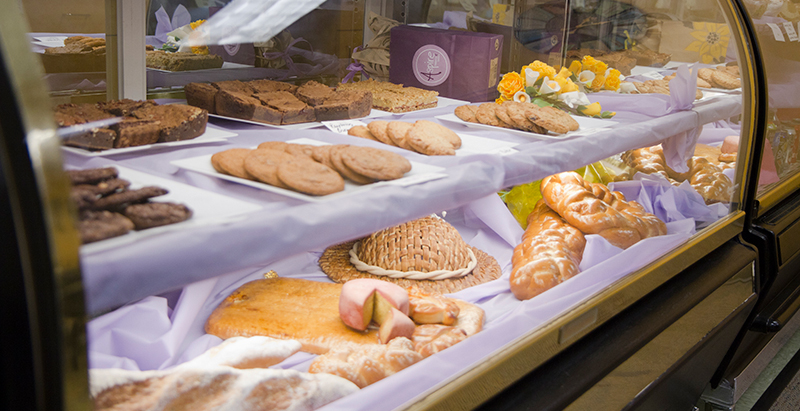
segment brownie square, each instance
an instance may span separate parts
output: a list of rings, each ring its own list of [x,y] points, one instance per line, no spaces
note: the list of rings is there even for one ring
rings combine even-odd
[[[201,108],[180,104],[171,104],[169,105],[153,106],[147,107],[137,110],[132,113],[133,117],[143,120],[154,121],[160,123],[161,134],[157,142],[165,142],[178,141],[192,139],[205,133],[208,116],[207,112]]]
[[[184,86],[184,92],[187,100],[187,104],[204,109],[211,114],[216,114],[215,103],[215,97],[218,91],[218,89],[212,85],[207,83],[190,83]]]
[[[261,103],[278,111],[281,113],[281,124],[291,124],[315,121],[314,109],[309,106],[290,93],[285,91],[277,91],[279,92],[259,93],[254,95]]]
[[[217,94],[216,101],[216,110],[218,114],[230,117],[256,121],[272,124],[281,124],[282,114],[281,112],[270,107],[262,105],[260,100],[253,97],[247,94],[232,92],[222,90]]]
[[[148,120],[139,120],[127,118],[122,121],[109,127],[117,133],[117,137],[113,148],[120,148],[138,146],[156,143],[159,139],[161,135],[161,129],[160,122]]]
[[[302,101],[311,106],[316,106],[322,104],[327,99],[333,95],[334,91],[332,88],[312,80],[304,84],[297,89],[296,96]]]
[[[298,88],[297,86],[290,84],[282,82],[264,79],[262,80],[253,80],[246,83],[253,89],[255,93],[261,93],[279,91],[286,91],[294,94]]]

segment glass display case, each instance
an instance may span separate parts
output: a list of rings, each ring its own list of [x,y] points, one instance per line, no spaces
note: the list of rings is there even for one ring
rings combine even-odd
[[[108,393],[123,384],[166,379],[199,365],[229,336],[258,334],[302,342],[301,350],[276,362],[269,371],[321,382],[320,364],[332,358],[353,367],[362,350],[385,350],[384,332],[393,322],[367,329],[368,343],[325,344],[332,327],[347,340],[364,335],[348,325],[341,302],[350,298],[340,284],[353,277],[385,276],[387,268],[357,250],[377,237],[374,256],[403,260],[384,235],[428,256],[437,236],[455,236],[438,253],[469,248],[473,267],[440,280],[409,278],[408,269],[390,270],[404,293],[443,294],[458,301],[457,342],[424,354],[421,319],[407,331],[413,365],[390,370],[379,382],[328,369],[342,393],[330,397],[306,395],[316,409],[495,409],[535,402],[545,408],[636,407],[650,403],[694,405],[752,312],[758,287],[755,248],[739,238],[752,218],[757,186],[766,110],[762,60],[749,19],[738,2],[605,1],[425,2],[360,1],[233,2],[106,1],[103,33],[93,24],[49,24],[35,2],[22,2],[30,27],[17,9],[0,24],[8,111],[1,119],[6,202],[4,234],[17,236],[19,267],[8,286],[25,294],[32,332],[33,394],[60,392],[52,407],[80,409],[90,402],[109,405]],[[256,316],[221,333],[217,320],[226,306],[261,297],[247,295],[252,284],[301,284],[292,297],[270,295]],[[290,331],[253,331],[254,323],[271,325],[292,312]],[[177,377],[167,392],[192,396]],[[53,339],[36,345],[39,330]],[[50,257],[31,266],[37,253]]]

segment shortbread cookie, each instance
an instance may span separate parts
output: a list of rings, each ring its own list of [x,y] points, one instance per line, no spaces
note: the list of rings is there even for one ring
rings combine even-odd
[[[476,119],[477,106],[469,105],[462,105],[464,106],[459,106],[455,108],[454,114],[459,118],[464,121],[471,122],[478,122],[477,117]]]
[[[348,130],[348,135],[359,137],[375,141],[379,141],[377,139],[368,128],[369,127],[361,125],[357,125],[352,127]]]
[[[551,132],[559,134],[563,134],[568,132],[577,130],[579,127],[578,122],[565,112],[556,108],[547,106],[549,107],[541,107],[533,111],[535,114],[535,119],[532,114],[529,118],[532,122]]]
[[[378,181],[399,179],[412,168],[410,162],[406,159],[398,154],[383,150],[368,147],[348,146],[343,149],[341,155],[342,160],[345,166],[359,174]]]
[[[703,79],[698,77],[697,80],[697,87],[706,88],[710,88],[713,86],[709,82]]]
[[[330,151],[330,160],[333,165],[335,170],[345,178],[358,184],[368,184],[374,182],[374,180],[370,178],[357,173],[345,165],[342,159],[343,150],[350,146],[346,145],[335,145]]]
[[[281,151],[285,151],[286,147],[290,144],[282,141],[267,141],[269,142],[264,142],[258,145],[256,149],[267,149]]]
[[[701,79],[708,83],[713,83],[712,79],[712,75],[715,70],[710,68],[700,68],[697,73],[698,79]]]
[[[387,128],[387,133],[389,137],[393,142],[395,146],[402,148],[411,150],[410,146],[408,145],[406,140],[406,136],[408,132],[414,125],[411,123],[400,121],[389,121]]]
[[[725,71],[719,70],[715,70],[712,75],[712,82],[722,88],[727,89],[733,89],[741,87],[741,80],[733,75]]]
[[[251,152],[244,160],[244,167],[247,173],[259,181],[276,187],[289,189],[277,176],[278,165],[283,162],[291,160],[294,156],[283,151],[267,149],[258,149]]]
[[[450,142],[455,150],[460,148],[462,143],[461,138],[454,132],[448,128],[437,123],[427,120],[419,120],[414,124],[419,123],[423,123],[423,126],[437,133],[446,140]]]
[[[394,145],[392,141],[389,137],[387,131],[388,121],[382,120],[377,120],[370,122],[367,126],[369,130],[377,140],[385,144]]]
[[[295,157],[287,161],[281,162],[278,166],[277,175],[281,182],[293,189],[302,193],[318,196],[331,194],[344,190],[344,181],[338,173],[324,165],[303,157]]]
[[[246,171],[244,167],[244,160],[249,154],[253,150],[241,148],[234,148],[217,153],[211,156],[211,162],[213,167],[219,172],[241,178],[250,179],[251,177]]]
[[[417,152],[428,155],[455,155],[455,150],[452,143],[440,134],[438,129],[430,126],[431,122],[423,121],[418,121],[412,128],[407,135],[407,140],[410,146]]]
[[[735,62],[734,65],[731,65],[719,68],[720,70],[724,70],[733,75],[737,77],[740,77],[740,71],[738,65],[735,65]]]

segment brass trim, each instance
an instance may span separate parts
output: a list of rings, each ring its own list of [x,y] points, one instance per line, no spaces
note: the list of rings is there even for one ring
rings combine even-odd
[[[25,138],[43,206],[42,212],[48,229],[48,238],[58,310],[61,314],[61,337],[60,346],[63,393],[42,392],[37,394],[50,396],[59,395],[63,400],[63,410],[86,410],[92,407],[88,390],[88,381],[83,284],[81,278],[78,250],[80,242],[75,226],[74,210],[69,198],[70,183],[63,171],[60,140],[57,135],[49,97],[43,81],[44,71],[40,60],[30,49],[27,21],[18,3],[6,1],[3,5],[4,13],[0,14],[0,48],[25,131]],[[19,196],[26,193],[10,193]]]
[[[759,207],[757,211],[759,213],[754,218],[760,217],[797,190],[800,185],[800,173],[796,173],[784,180],[782,180],[774,185],[767,191],[758,197]]]
[[[738,211],[713,224],[653,263],[621,279],[558,318],[521,336],[490,356],[486,360],[452,379],[432,388],[427,395],[408,405],[407,410],[469,410],[487,400],[573,343],[699,260],[712,251],[742,232],[745,216],[744,212]],[[588,316],[594,318],[595,314],[597,319],[593,324],[584,326],[567,341],[560,341],[562,329]]]

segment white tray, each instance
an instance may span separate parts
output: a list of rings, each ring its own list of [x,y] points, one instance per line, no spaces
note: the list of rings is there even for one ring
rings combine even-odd
[[[411,161],[412,169],[401,178],[396,180],[384,181],[363,185],[358,185],[346,180],[344,190],[339,192],[323,196],[314,196],[276,187],[264,183],[244,179],[219,173],[212,167],[210,159],[212,155],[207,155],[172,161],[171,164],[184,169],[208,175],[293,198],[309,202],[319,202],[332,200],[388,185],[408,186],[446,177],[441,167]],[[290,143],[316,145],[328,145],[328,143],[305,138],[287,141]]]
[[[151,202],[171,202],[184,204],[193,211],[192,218],[182,222],[138,231],[134,230],[124,235],[80,246],[80,253],[86,255],[125,245],[152,236],[171,231],[182,230],[187,228],[228,222],[236,219],[243,218],[245,214],[263,209],[261,205],[254,204],[201,189],[178,182],[119,166],[114,166],[119,171],[119,178],[127,180],[131,183],[130,189],[135,189],[147,186],[156,186],[169,190],[168,194],[150,199]]]
[[[207,124],[205,133],[193,139],[171,142],[167,142],[131,147],[110,149],[99,151],[93,151],[76,147],[62,146],[63,150],[83,156],[92,157],[112,156],[113,155],[149,150],[162,147],[189,146],[204,144],[211,142],[223,141],[228,138],[236,136],[238,134]]]
[[[440,120],[459,124],[474,128],[478,128],[486,130],[501,131],[526,137],[535,139],[554,140],[564,139],[576,135],[587,135],[606,129],[618,123],[610,120],[571,115],[578,123],[580,128],[576,131],[563,134],[541,134],[518,130],[499,127],[477,123],[467,122],[459,118],[455,114],[439,115],[435,117]]]

